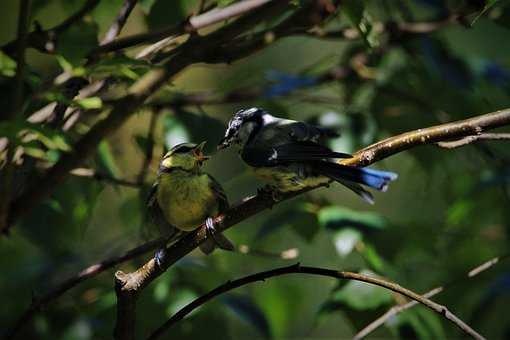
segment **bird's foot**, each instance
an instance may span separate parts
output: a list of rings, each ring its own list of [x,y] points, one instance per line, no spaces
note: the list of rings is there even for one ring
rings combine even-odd
[[[214,219],[212,217],[208,217],[205,222],[207,235],[214,240],[215,245],[224,250],[231,251],[233,251],[235,248],[231,241],[226,238],[223,234],[216,231]]]
[[[157,266],[161,269],[162,267],[162,265],[165,260],[166,254],[166,250],[164,247],[157,250],[154,256],[154,259]]]

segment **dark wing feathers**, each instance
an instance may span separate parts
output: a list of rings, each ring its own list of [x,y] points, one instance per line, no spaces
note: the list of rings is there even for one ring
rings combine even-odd
[[[280,145],[268,148],[263,148],[245,147],[241,156],[246,163],[252,166],[258,167],[263,166],[275,166],[291,162],[302,162],[335,158],[351,158],[352,156],[348,154],[333,151],[327,147],[310,141],[299,141]]]
[[[208,176],[210,180],[210,186],[213,191],[217,197],[217,198],[219,202],[219,213],[223,212],[229,208],[228,198],[227,197],[220,183],[210,175],[208,173]]]

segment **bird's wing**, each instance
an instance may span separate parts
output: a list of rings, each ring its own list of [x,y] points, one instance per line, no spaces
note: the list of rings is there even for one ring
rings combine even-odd
[[[223,212],[228,209],[229,206],[228,199],[221,185],[215,178],[210,175],[208,175],[209,179],[210,179],[209,184],[212,191],[213,191],[217,198],[219,202],[219,213]]]
[[[333,151],[327,147],[311,141],[298,141],[269,147],[259,146],[256,147],[250,146],[244,148],[241,156],[245,162],[251,166],[257,167],[266,166],[274,166],[287,164],[290,162],[303,162],[335,158],[351,158],[351,154],[342,153]]]
[[[300,121],[282,120],[276,124],[279,129],[287,130],[284,132],[288,133],[292,140],[297,141],[310,141],[319,143],[320,142],[324,142],[326,139],[331,138],[339,137],[339,134],[335,131],[331,129],[323,127],[312,125]]]
[[[160,234],[169,236],[169,237],[177,233],[178,231],[174,226],[168,223],[158,203],[157,198],[158,182],[155,182],[150,191],[146,202],[148,217],[152,225],[157,227],[160,233]]]

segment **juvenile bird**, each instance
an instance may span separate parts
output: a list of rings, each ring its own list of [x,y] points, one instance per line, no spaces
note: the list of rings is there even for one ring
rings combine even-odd
[[[150,192],[147,205],[153,223],[160,227],[162,232],[174,239],[197,228],[205,221],[209,239],[200,245],[200,249],[207,254],[211,253],[216,245],[225,250],[233,250],[233,245],[227,238],[220,233],[214,233],[214,217],[228,209],[228,200],[220,184],[211,176],[201,170],[202,165],[209,157],[202,153],[205,142],[200,144],[182,143],[175,146],[165,154],[160,163],[157,180]],[[165,254],[157,253],[156,260],[160,256]]]
[[[224,137],[218,146],[219,150],[234,144],[239,145],[241,158],[250,166],[254,168],[256,174],[268,183],[273,190],[283,193],[326,184],[335,181],[340,183],[359,195],[366,201],[373,204],[374,200],[372,194],[363,188],[360,184],[381,191],[386,191],[389,182],[398,178],[396,173],[365,168],[360,168],[342,165],[332,161],[336,159],[353,157],[348,154],[333,151],[323,144],[329,138],[338,137],[338,133],[326,128],[312,125],[299,121],[278,118],[259,108],[251,108],[236,112],[230,121]]]

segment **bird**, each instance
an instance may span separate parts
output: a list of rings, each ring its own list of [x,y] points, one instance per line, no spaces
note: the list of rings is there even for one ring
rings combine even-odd
[[[221,248],[230,251],[234,249],[233,245],[223,234],[215,232],[214,217],[226,211],[229,206],[227,197],[221,185],[210,175],[202,171],[202,164],[211,157],[203,155],[203,148],[206,142],[198,144],[190,143],[181,143],[173,147],[165,154],[160,162],[157,178],[148,195],[147,204],[149,215],[154,225],[158,226],[163,234],[167,236],[167,242],[174,241],[202,225],[205,221],[208,239],[199,246],[203,253],[209,254],[214,250],[216,245]],[[156,253],[156,260],[159,264],[165,255],[164,247]]]
[[[237,111],[229,121],[224,137],[218,145],[218,149],[224,149],[234,145],[238,146],[241,158],[246,164],[254,169],[255,174],[268,184],[268,189],[273,193],[277,193],[272,198],[277,199],[280,193],[286,193],[329,184],[333,181],[338,182],[354,192],[367,202],[373,205],[374,201],[373,195],[362,186],[386,192],[389,182],[396,180],[398,175],[393,172],[344,165],[337,163],[333,159],[352,158],[350,154],[334,151],[326,146],[327,139],[339,137],[338,133],[331,129],[298,121],[276,117],[261,108],[254,107]]]

